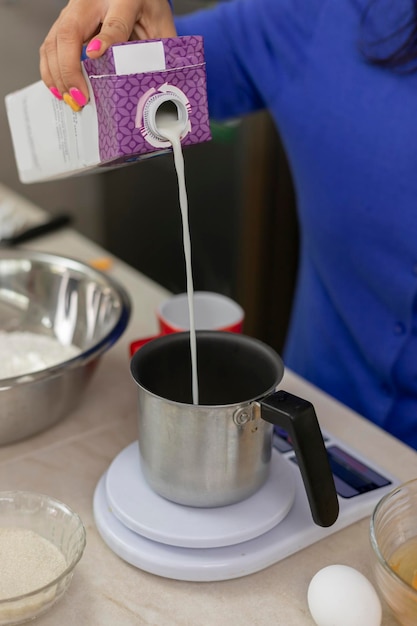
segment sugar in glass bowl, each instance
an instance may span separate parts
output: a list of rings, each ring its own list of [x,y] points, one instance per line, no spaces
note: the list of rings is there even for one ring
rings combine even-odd
[[[417,626],[417,478],[395,488],[380,500],[375,509],[371,518],[370,531],[370,537],[374,558],[374,570],[377,584],[381,594],[400,624],[404,626]]]
[[[29,621],[49,610],[63,595],[68,588],[72,579],[75,567],[81,558],[86,544],[86,532],[81,518],[64,503],[47,495],[24,491],[1,491],[0,496],[0,532],[7,533],[6,537],[20,538],[20,545],[14,544],[9,546],[10,555],[14,550],[13,572],[19,574],[22,563],[21,579],[16,579],[16,589],[20,589],[22,578],[26,583],[25,593],[5,597],[4,589],[0,596],[0,626],[11,626]],[[41,586],[36,586],[36,575],[33,584],[28,576],[37,564],[39,558],[39,570],[43,577]],[[0,571],[0,593],[2,589],[2,583],[7,582],[6,589],[13,588],[9,580],[3,581]],[[53,572],[52,563],[60,565]],[[51,567],[49,576],[48,567]],[[7,559],[7,554],[2,557]]]

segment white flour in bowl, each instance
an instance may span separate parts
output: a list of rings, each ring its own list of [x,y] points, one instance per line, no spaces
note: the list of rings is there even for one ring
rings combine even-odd
[[[19,331],[9,332],[0,331],[0,379],[24,375],[39,371],[63,362],[80,354],[81,350],[77,347],[73,345],[63,345],[58,340],[48,336],[30,332],[23,332]]]

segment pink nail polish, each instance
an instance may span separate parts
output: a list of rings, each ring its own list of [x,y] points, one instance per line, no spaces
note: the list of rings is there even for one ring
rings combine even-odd
[[[86,51],[87,52],[95,52],[100,50],[102,43],[99,39],[92,39],[87,46]]]
[[[50,91],[57,99],[62,100],[63,98],[61,94],[57,88],[55,87],[50,87]]]
[[[70,88],[69,91],[70,94],[73,99],[78,105],[82,107],[86,105],[87,101],[87,99],[84,95],[79,89],[75,88]]]

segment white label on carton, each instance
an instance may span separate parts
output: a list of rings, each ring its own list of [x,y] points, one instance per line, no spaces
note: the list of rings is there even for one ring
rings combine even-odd
[[[146,42],[135,45],[115,46],[113,49],[113,55],[115,66],[116,75],[125,75],[156,71],[162,71],[166,69],[166,63],[164,49],[162,41]]]
[[[6,96],[6,106],[20,180],[25,183],[51,179],[95,165],[99,162],[98,133],[97,115],[94,105],[91,103],[78,113],[73,112],[70,107],[57,99],[51,94],[41,80],[35,84]]]

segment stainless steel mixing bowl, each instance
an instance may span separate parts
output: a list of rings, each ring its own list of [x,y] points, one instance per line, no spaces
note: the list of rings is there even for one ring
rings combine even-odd
[[[78,405],[102,354],[116,342],[125,330],[130,317],[130,298],[122,287],[108,276],[77,260],[45,253],[19,250],[1,250],[0,255],[0,331],[25,331],[43,334],[57,339],[64,345],[72,344],[82,349],[80,354],[55,366],[26,375],[0,379],[0,445],[8,444],[31,436],[51,426],[69,414]]]

